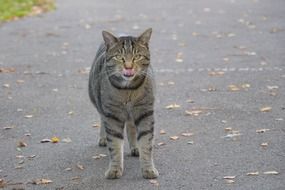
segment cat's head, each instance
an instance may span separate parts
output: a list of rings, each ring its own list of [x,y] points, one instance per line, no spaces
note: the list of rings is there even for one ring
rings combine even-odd
[[[106,69],[110,80],[112,84],[119,88],[135,88],[142,83],[147,73],[148,68],[150,63],[150,57],[149,46],[148,46],[152,31],[151,27],[137,37],[128,36],[116,37],[109,32],[103,31],[102,33],[106,48]]]

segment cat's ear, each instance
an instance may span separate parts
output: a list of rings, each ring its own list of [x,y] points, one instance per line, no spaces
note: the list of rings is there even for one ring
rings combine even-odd
[[[148,44],[151,37],[152,32],[152,28],[150,28],[148,29],[141,34],[138,38],[141,43],[147,45]]]
[[[118,42],[118,39],[112,34],[106,31],[103,31],[102,33],[105,44],[107,48],[108,49],[114,45],[114,44]]]

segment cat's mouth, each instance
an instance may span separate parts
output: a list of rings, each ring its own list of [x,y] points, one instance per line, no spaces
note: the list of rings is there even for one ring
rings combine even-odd
[[[130,68],[124,68],[122,71],[123,76],[127,78],[131,78],[135,75],[135,71],[134,68],[128,69]]]

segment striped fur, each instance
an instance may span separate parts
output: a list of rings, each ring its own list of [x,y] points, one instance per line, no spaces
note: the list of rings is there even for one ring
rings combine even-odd
[[[150,54],[148,45],[151,34],[150,28],[138,37],[126,36],[118,38],[107,32],[103,31],[104,43],[99,47],[93,64],[91,68],[89,79],[89,93],[90,99],[99,113],[101,118],[101,124],[99,146],[108,146],[110,158],[109,168],[105,174],[107,178],[112,179],[121,177],[123,172],[123,149],[124,129],[126,125],[128,139],[131,151],[131,155],[140,157],[142,173],[144,178],[156,178],[158,173],[153,164],[152,151],[153,130],[154,124],[153,107],[154,103],[153,86],[154,84],[152,70],[150,64]]]

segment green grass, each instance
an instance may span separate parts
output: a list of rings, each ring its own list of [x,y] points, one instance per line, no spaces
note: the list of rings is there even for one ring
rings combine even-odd
[[[44,12],[46,12],[55,8],[54,4],[54,0],[0,0],[0,22],[2,21],[6,21],[13,20],[29,15],[33,15],[38,14]]]

